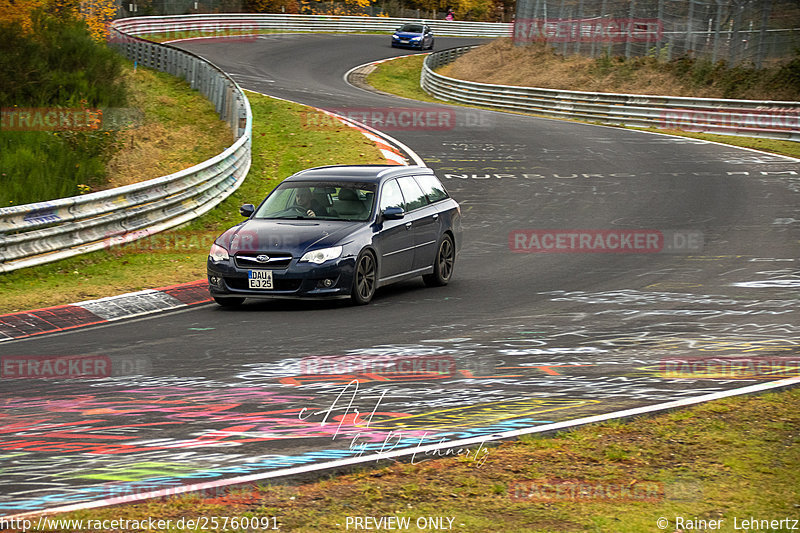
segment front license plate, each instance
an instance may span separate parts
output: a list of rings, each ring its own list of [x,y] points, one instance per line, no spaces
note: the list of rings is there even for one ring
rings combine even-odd
[[[273,276],[271,270],[250,270],[248,273],[248,287],[251,289],[273,289]]]
[[[404,44],[408,44],[410,42],[407,40],[400,40],[400,43]]]

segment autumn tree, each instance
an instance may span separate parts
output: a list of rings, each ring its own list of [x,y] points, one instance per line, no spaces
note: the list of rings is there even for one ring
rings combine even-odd
[[[79,10],[81,18],[85,20],[93,39],[99,42],[107,40],[109,33],[109,25],[114,18],[117,12],[117,7],[114,0],[83,0],[80,4]]]
[[[25,32],[30,32],[32,28],[32,16],[34,12],[45,7],[48,0],[0,0],[0,23],[13,24],[19,24]]]
[[[267,13],[286,13],[295,14],[300,12],[300,6],[297,0],[246,0],[245,6],[248,12]]]
[[[0,0],[0,23],[19,24],[24,32],[31,32],[33,28],[33,18],[39,13],[53,16],[61,20],[65,20],[76,17],[85,21],[93,38],[99,42],[106,40],[108,33],[108,25],[113,19],[117,11],[115,0]]]

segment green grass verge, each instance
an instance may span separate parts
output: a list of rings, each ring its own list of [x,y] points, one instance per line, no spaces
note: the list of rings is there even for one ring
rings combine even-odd
[[[0,206],[5,207],[74,196],[99,186],[106,178],[106,163],[115,147],[114,133],[101,131],[70,131],[57,132],[35,131],[1,131],[0,136]]]
[[[72,513],[58,518],[140,520],[149,517],[178,519],[204,516],[231,517],[277,517],[281,531],[299,532],[345,531],[348,517],[409,517],[413,531],[417,520],[426,517],[453,517],[452,530],[462,532],[585,532],[638,533],[650,531],[713,530],[686,526],[686,520],[722,520],[721,526],[712,531],[741,532],[742,521],[754,518],[764,520],[797,519],[800,491],[800,390],[726,399],[627,423],[614,421],[548,437],[530,436],[489,448],[484,457],[436,458],[418,455],[415,463],[385,463],[309,484],[262,486],[213,498],[186,496],[119,507]],[[552,488],[555,480],[566,482],[561,493]],[[658,529],[657,522],[663,516],[670,527]],[[756,531],[790,531],[786,528],[773,527]],[[676,522],[676,517],[684,518],[683,529]]]
[[[253,159],[248,177],[235,193],[206,215],[177,229],[161,233],[150,238],[42,266],[28,268],[0,275],[0,314],[62,304],[201,279],[205,277],[205,260],[213,239],[229,226],[242,221],[237,209],[243,202],[258,203],[280,181],[293,173],[308,167],[331,164],[386,163],[375,146],[356,130],[342,125],[311,129],[306,125],[306,114],[313,111],[307,107],[269,98],[255,93],[248,93],[254,116],[252,153]]]
[[[388,61],[378,64],[376,69],[369,74],[366,79],[367,83],[381,91],[411,99],[423,101],[441,103],[442,101],[431,96],[420,87],[420,75],[426,54],[416,54]]]
[[[424,101],[441,103],[443,101],[434,98],[421,89],[419,82],[424,56],[409,56],[379,64],[373,72],[368,75],[366,81],[376,89],[388,93],[407,98]],[[665,130],[650,128],[644,130],[655,132],[700,139],[725,144],[754,149],[800,158],[800,143],[796,142],[767,139],[698,133],[675,130]],[[463,105],[453,102],[447,102],[454,105]]]

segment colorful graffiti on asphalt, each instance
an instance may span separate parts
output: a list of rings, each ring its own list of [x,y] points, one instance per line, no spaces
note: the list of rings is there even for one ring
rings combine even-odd
[[[415,332],[416,343],[377,345],[306,357],[286,357],[266,363],[246,356],[229,379],[182,378],[160,371],[154,359],[152,375],[122,375],[74,382],[49,380],[7,381],[0,405],[0,512],[10,514],[88,500],[138,494],[192,483],[359,456],[380,457],[392,451],[465,438],[492,439],[494,434],[615,410],[717,392],[750,381],[749,377],[708,374],[664,374],[663,361],[668,358],[786,356],[795,354],[800,343],[800,326],[782,311],[791,311],[785,300],[748,300],[666,292],[643,294],[632,291],[593,293],[555,291],[542,295],[554,301],[580,304],[585,311],[527,318],[516,323],[435,324]],[[697,321],[670,314],[663,322],[641,325],[633,319],[622,328],[614,309],[676,309],[682,306],[720,310],[732,307],[781,311],[776,314],[759,314],[746,323],[734,322],[725,312]],[[492,457],[486,447],[479,447],[481,464]]]

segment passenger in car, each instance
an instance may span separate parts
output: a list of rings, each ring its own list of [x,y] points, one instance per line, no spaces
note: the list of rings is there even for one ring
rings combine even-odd
[[[336,204],[336,210],[338,214],[344,218],[361,219],[366,217],[368,213],[368,209],[364,202],[359,197],[355,190],[347,188],[342,188],[339,192],[338,197],[338,201]]]

